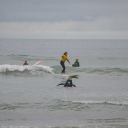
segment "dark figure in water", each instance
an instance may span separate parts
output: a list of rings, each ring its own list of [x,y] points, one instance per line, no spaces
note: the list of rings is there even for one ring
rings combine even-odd
[[[28,65],[27,61],[25,60],[24,64],[22,65]]]
[[[77,58],[75,62],[72,66],[75,67],[79,67],[80,65],[78,60]]]
[[[64,87],[76,87],[72,82],[72,78],[70,76],[66,82],[63,82],[57,85],[57,86],[62,85],[64,85]]]

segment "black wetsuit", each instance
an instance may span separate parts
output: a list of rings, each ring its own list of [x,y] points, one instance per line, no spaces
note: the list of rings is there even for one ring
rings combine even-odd
[[[65,73],[65,68],[66,70],[64,62],[61,60],[60,63],[63,68],[62,72],[60,73]]]
[[[59,84],[56,86],[63,85],[65,86],[63,87],[72,87],[72,86],[76,87],[72,82],[72,80],[67,80],[67,81]]]
[[[65,87],[72,87],[72,80],[67,80],[64,86]]]

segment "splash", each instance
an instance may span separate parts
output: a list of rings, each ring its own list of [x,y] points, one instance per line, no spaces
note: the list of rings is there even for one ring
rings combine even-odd
[[[32,71],[35,72],[33,71],[37,72],[35,71],[41,71],[49,73],[54,74],[52,70],[54,70],[54,69],[48,66],[40,65],[31,65],[27,66],[17,65],[10,65],[6,64],[4,65],[0,65],[0,73],[5,73],[14,72],[18,72],[22,73],[28,71]]]

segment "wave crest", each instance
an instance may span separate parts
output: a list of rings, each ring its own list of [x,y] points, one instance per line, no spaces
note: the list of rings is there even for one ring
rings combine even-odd
[[[67,72],[72,73],[77,73],[75,72],[80,73],[82,72],[83,74],[83,72],[87,74],[91,74],[104,75],[110,75],[121,76],[125,75],[128,76],[128,68],[113,67],[100,67],[102,68],[94,67],[69,67],[67,66],[66,68]],[[57,73],[61,72],[61,67],[59,66],[53,66],[54,70],[55,68],[54,72]]]
[[[7,73],[20,72],[21,73],[29,71],[29,72],[33,71],[31,72],[41,71],[49,73],[52,73],[53,74],[52,70],[55,70],[49,67],[50,66],[38,65],[35,66],[33,65],[24,66],[20,65],[10,65],[6,64],[4,65],[0,65],[0,73]]]
[[[100,104],[113,105],[119,105],[128,106],[128,102],[124,101],[125,102],[121,102],[107,101],[72,101],[75,103],[89,104]]]

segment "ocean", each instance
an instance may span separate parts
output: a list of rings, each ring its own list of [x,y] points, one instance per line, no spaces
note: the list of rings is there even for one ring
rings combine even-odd
[[[42,39],[38,40],[24,39],[0,39],[0,128],[128,128],[128,40],[90,40],[70,39],[72,40],[64,39]],[[66,67],[66,74],[76,74],[80,76],[77,78],[73,78],[72,80],[76,87],[67,88],[62,86],[55,86],[60,83],[67,80],[67,78],[60,75],[62,68],[60,65],[60,59],[64,52],[68,52],[68,58],[72,65],[77,57],[79,59],[80,67],[73,67],[67,62],[65,63]],[[23,66],[24,60],[28,60],[28,66]],[[34,65],[38,60],[42,60],[40,64],[35,66]]]

